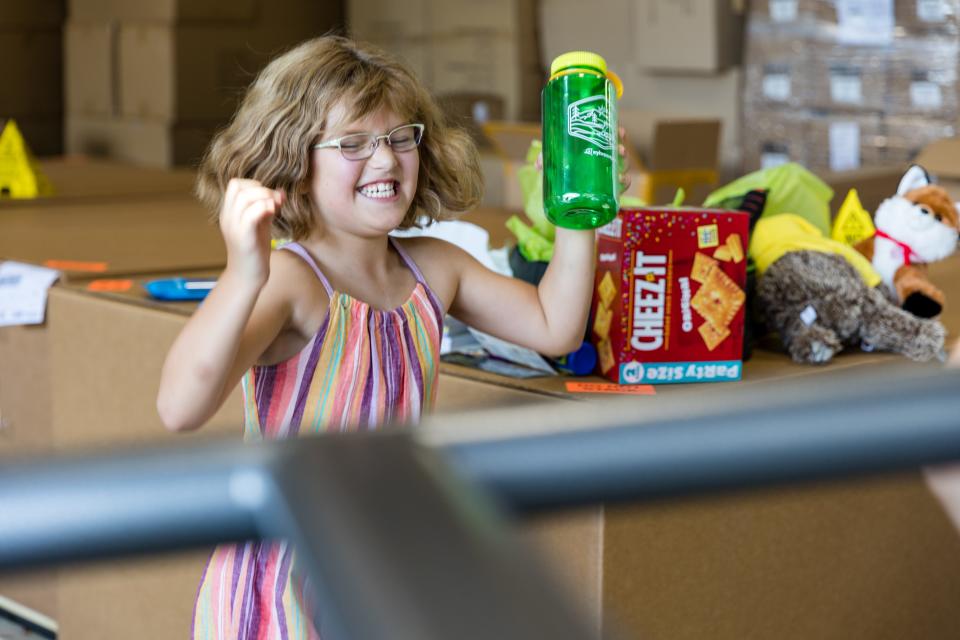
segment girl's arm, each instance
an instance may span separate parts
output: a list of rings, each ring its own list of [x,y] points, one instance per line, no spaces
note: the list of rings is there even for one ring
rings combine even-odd
[[[457,272],[459,282],[449,312],[458,319],[477,329],[548,355],[563,355],[580,347],[583,336],[594,284],[594,230],[580,231],[557,228],[553,257],[538,286],[490,271],[467,253],[452,245],[446,245],[447,258]]]
[[[538,286],[491,272],[466,253],[458,250],[450,250],[450,258],[457,270],[459,281],[450,310],[451,314],[467,324],[480,330],[548,355],[563,355],[579,347],[583,339],[593,291],[595,266],[595,232],[557,228],[553,256]],[[619,132],[621,143],[619,147],[622,191],[629,187],[625,154],[625,134],[622,127]]]
[[[270,279],[271,263],[279,265],[282,261],[270,257],[270,222],[283,200],[283,195],[250,180],[232,180],[228,186],[220,218],[227,249],[227,265],[217,284],[178,336],[168,354],[162,370],[157,406],[162,422],[171,430],[197,429],[215,413],[244,372],[258,359],[285,326],[291,315],[290,298],[281,273]]]

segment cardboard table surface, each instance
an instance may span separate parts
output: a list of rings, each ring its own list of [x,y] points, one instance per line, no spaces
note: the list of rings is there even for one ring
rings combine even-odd
[[[195,171],[184,169],[163,170],[135,166],[107,160],[88,158],[81,156],[44,158],[38,161],[39,168],[52,184],[54,191],[53,195],[29,200],[0,198],[0,211],[7,207],[46,206],[54,202],[63,203],[150,195],[156,197],[168,195],[187,196],[191,194],[196,177]]]
[[[146,197],[115,201],[64,203],[52,200],[45,206],[6,206],[0,210],[0,258],[42,265],[54,260],[68,276],[86,273],[111,274],[157,272],[185,268],[216,268],[225,264],[226,254],[219,230],[210,220],[206,211],[192,196],[166,198]]]

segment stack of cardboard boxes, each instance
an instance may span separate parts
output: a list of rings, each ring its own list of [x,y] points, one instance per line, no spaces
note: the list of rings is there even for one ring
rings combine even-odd
[[[0,5],[0,100],[0,120],[13,117],[30,142],[34,152],[40,155],[53,155],[61,153],[63,148],[62,101],[62,28],[64,16],[64,0],[4,0]]]
[[[678,2],[666,0],[600,0],[586,4],[573,0],[541,0],[539,14],[543,60],[547,65],[556,56],[570,50],[585,49],[602,54],[611,69],[621,76],[624,86],[621,109],[668,114],[676,118],[718,119],[722,124],[721,163],[728,176],[740,171],[740,162],[737,132],[739,123],[741,74],[740,67],[743,15],[743,0],[707,0],[696,2]]]
[[[290,0],[269,4],[253,0],[222,2],[87,0],[71,0],[64,39],[65,57],[66,151],[102,155],[149,166],[164,167],[194,163],[199,158],[215,130],[231,117],[247,85],[273,55],[309,37],[319,35],[342,23],[343,12],[341,4]]]
[[[794,160],[820,172],[906,164],[930,141],[953,135],[957,116],[957,68],[960,51],[960,1],[936,0],[932,2],[880,0],[867,2],[846,0],[760,0],[751,4],[747,33],[744,116],[743,145],[747,171]]]
[[[421,0],[399,4],[375,0],[351,0],[348,4],[348,22],[352,35],[357,39],[377,45],[401,57],[442,102],[459,118],[482,122],[488,119],[539,120],[539,91],[543,81],[543,69],[539,56],[536,28],[536,2],[532,0],[499,0],[432,2]]]

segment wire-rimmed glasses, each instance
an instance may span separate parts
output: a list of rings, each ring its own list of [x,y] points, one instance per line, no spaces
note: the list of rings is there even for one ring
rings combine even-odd
[[[402,125],[383,135],[376,135],[369,133],[356,133],[312,145],[312,149],[321,149],[335,147],[339,148],[341,155],[348,160],[363,160],[371,157],[378,147],[381,140],[385,140],[394,152],[404,152],[412,150],[420,144],[425,126],[422,123]]]

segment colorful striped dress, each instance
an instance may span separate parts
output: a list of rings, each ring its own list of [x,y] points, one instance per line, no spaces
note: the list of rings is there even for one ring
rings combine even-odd
[[[371,429],[392,421],[415,422],[434,402],[443,314],[442,306],[402,247],[391,238],[394,247],[417,280],[409,300],[394,310],[380,311],[346,294],[334,291],[312,257],[300,244],[292,243],[282,247],[299,255],[311,266],[329,295],[327,316],[316,334],[298,354],[279,364],[253,367],[242,379],[245,409],[245,440],[292,437],[300,433],[332,432]],[[218,640],[319,639],[302,601],[303,584],[293,575],[293,550],[287,543],[249,542],[219,546],[213,553],[202,578],[194,611],[192,637]]]

